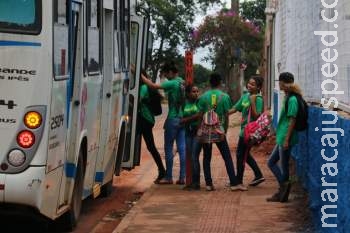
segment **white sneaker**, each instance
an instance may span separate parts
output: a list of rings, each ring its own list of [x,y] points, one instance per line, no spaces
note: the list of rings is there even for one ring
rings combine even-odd
[[[242,184],[239,184],[238,187],[240,191],[248,191],[248,188]]]
[[[206,187],[206,191],[215,191],[215,189],[213,185],[207,185]]]
[[[236,186],[231,186],[229,187],[231,191],[239,191],[240,189],[240,185],[234,185]]]

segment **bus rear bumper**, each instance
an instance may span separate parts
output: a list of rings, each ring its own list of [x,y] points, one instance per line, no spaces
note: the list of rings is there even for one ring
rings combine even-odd
[[[35,167],[30,167],[21,173],[15,174],[0,174],[0,213],[7,209],[6,206],[11,206],[14,212],[23,210],[24,209],[29,210],[33,213],[37,212],[42,214],[47,217],[52,218],[54,217],[56,211],[57,201],[57,195],[51,196],[51,202],[45,202],[50,198],[50,194],[55,193],[50,189],[55,189],[56,193],[59,181],[54,184],[50,184],[50,174],[45,174],[46,168],[45,166],[37,166]],[[48,209],[52,211],[44,211]]]

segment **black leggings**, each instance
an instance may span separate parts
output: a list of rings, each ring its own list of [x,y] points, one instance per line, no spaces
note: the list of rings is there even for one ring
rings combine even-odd
[[[239,137],[236,156],[237,158],[237,178],[239,183],[241,184],[243,183],[244,167],[245,169],[244,158],[246,153],[248,153],[247,157],[246,158],[246,162],[252,169],[256,178],[262,178],[263,176],[261,171],[258,165],[255,160],[250,153],[250,148],[244,143],[244,139],[243,137]]]
[[[159,173],[165,174],[165,169],[161,159],[161,157],[155,145],[153,134],[153,128],[154,124],[151,123],[147,120],[141,116],[139,116],[139,124],[138,124],[140,132],[143,137],[148,150],[151,154],[158,168]]]

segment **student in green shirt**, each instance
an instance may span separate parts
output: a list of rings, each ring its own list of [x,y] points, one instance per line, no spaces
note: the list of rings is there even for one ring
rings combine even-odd
[[[248,92],[243,95],[240,99],[229,112],[229,114],[235,113],[237,111],[241,112],[242,114],[241,130],[240,131],[236,154],[237,160],[237,177],[239,184],[243,186],[243,179],[245,164],[245,162],[250,166],[254,173],[255,177],[249,184],[251,186],[255,186],[266,180],[265,179],[262,174],[261,170],[253,157],[250,153],[250,148],[244,141],[244,130],[247,124],[252,121],[256,120],[263,111],[264,107],[263,99],[260,93],[263,83],[262,77],[258,76],[252,76],[249,80],[247,84],[247,88]]]
[[[200,190],[200,168],[199,157],[202,145],[199,143],[196,135],[200,121],[201,114],[197,105],[197,102],[199,94],[199,90],[197,86],[193,85],[186,85],[186,100],[185,105],[183,109],[183,117],[181,123],[185,125],[186,145],[186,161],[189,161],[190,167],[186,169],[186,185],[184,189],[189,190]],[[188,176],[191,174],[187,174],[187,171],[191,171],[192,176]]]
[[[144,139],[146,146],[148,150],[151,154],[157,166],[158,170],[158,176],[154,182],[156,184],[160,182],[160,180],[164,178],[165,174],[165,170],[160,154],[157,149],[155,145],[153,133],[153,129],[155,122],[155,118],[152,112],[147,104],[146,104],[149,99],[149,90],[147,85],[143,83],[141,78],[140,95],[140,99],[138,117],[138,124],[137,124],[139,132]],[[148,76],[143,70],[142,74],[146,77]]]
[[[211,89],[207,91],[199,98],[198,104],[199,110],[203,114],[214,107],[219,118],[221,126],[226,132],[228,125],[228,112],[231,108],[232,104],[230,97],[224,92],[220,90],[221,82],[221,76],[217,73],[211,73],[209,81]],[[238,184],[234,168],[230,150],[228,144],[227,139],[225,134],[224,140],[215,143],[218,148],[225,163],[226,171],[230,181],[230,190],[233,191],[241,190],[244,188]],[[203,167],[207,191],[215,191],[211,175],[211,166],[210,166],[212,154],[212,149],[213,143],[203,143]]]
[[[285,96],[282,107],[276,131],[276,145],[272,152],[270,157],[268,161],[268,165],[272,172],[275,176],[279,184],[279,190],[274,194],[271,197],[267,198],[267,201],[274,202],[284,202],[288,201],[289,192],[291,187],[289,180],[289,161],[292,147],[297,143],[297,133],[295,129],[296,118],[298,110],[298,103],[297,98],[293,95],[289,96],[290,93],[296,93],[301,95],[300,88],[294,82],[294,75],[288,72],[280,73],[279,79],[279,83],[280,89],[285,92]],[[288,112],[285,108],[286,104],[286,99],[288,99]],[[277,166],[280,160],[281,166]]]
[[[151,88],[156,89],[163,89],[168,97],[168,114],[166,120],[164,124],[164,145],[166,165],[166,174],[164,178],[159,181],[159,184],[173,184],[173,176],[172,172],[173,166],[173,145],[176,140],[177,149],[180,159],[180,172],[178,180],[177,179],[176,184],[181,185],[185,185],[185,130],[180,122],[183,116],[183,108],[178,103],[182,96],[181,90],[181,86],[184,81],[181,77],[178,76],[178,70],[176,66],[173,62],[168,62],[163,65],[161,70],[162,72],[168,80],[164,81],[159,84],[154,83],[141,74],[141,77],[144,83]]]

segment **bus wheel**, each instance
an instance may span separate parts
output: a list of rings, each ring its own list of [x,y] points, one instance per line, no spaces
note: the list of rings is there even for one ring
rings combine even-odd
[[[112,180],[111,180],[105,184],[101,187],[101,192],[100,197],[102,197],[102,198],[110,196],[113,190],[113,177]]]
[[[78,219],[80,215],[82,204],[83,184],[84,180],[84,176],[83,159],[82,152],[79,153],[78,163],[77,167],[75,180],[74,185],[71,202],[70,206],[70,210],[66,213],[64,214],[63,219],[64,217],[62,226],[67,229],[65,230],[71,231],[76,227]]]

